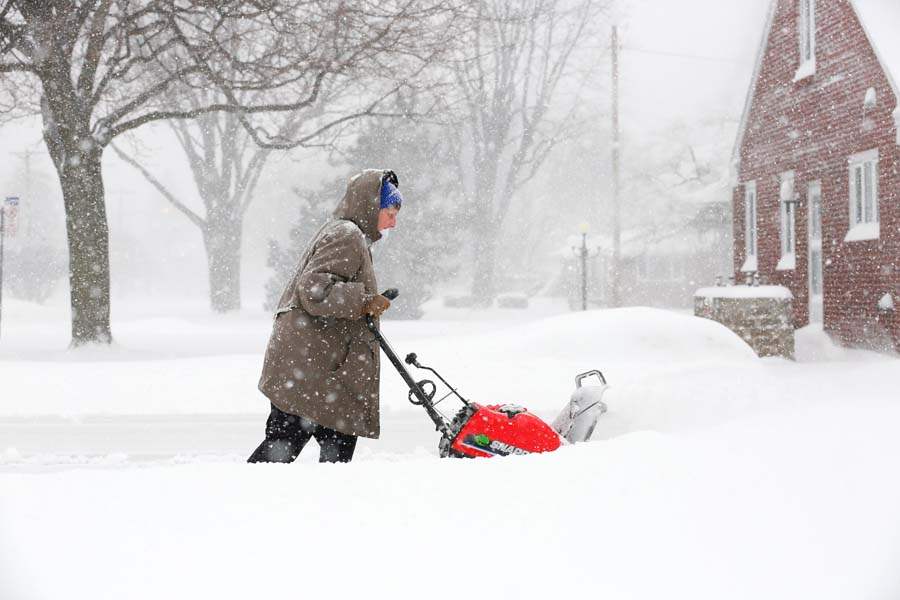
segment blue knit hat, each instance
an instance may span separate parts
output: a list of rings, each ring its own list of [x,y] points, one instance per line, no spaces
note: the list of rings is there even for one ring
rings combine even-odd
[[[400,191],[389,181],[384,180],[382,184],[380,194],[380,207],[382,210],[391,206],[395,206],[399,209],[402,205],[402,197]]]

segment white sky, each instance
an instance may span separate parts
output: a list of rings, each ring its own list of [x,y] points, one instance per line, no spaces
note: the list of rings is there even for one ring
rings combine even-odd
[[[702,117],[711,110],[722,111],[739,119],[761,39],[769,0],[629,0],[621,21],[620,41],[624,47],[620,75],[623,131],[638,135],[663,129],[680,120],[687,122]]]

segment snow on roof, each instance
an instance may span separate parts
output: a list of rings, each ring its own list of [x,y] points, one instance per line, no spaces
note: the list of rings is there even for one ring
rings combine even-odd
[[[793,295],[789,289],[783,286],[767,285],[754,286],[740,285],[732,285],[734,286],[711,287],[698,289],[695,293],[695,297],[706,298],[761,298],[792,299]]]
[[[875,50],[890,79],[896,96],[900,97],[900,40],[900,2],[896,0],[851,0],[863,26],[866,31]]]
[[[761,42],[757,45],[757,55],[752,75],[750,79],[750,84],[746,89],[744,105],[736,139],[732,151],[732,164],[736,163],[740,157],[740,149],[746,129],[751,107],[755,92],[756,84],[760,74],[765,54],[777,4],[777,0],[770,0]]]

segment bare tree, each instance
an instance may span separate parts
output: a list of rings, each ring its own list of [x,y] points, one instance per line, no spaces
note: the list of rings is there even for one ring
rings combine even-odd
[[[330,78],[351,76],[377,70],[388,46],[398,53],[415,58],[420,37],[416,23],[439,8],[441,3],[412,0],[333,2],[326,0],[266,0],[209,2],[202,0],[0,0],[0,74],[6,107],[21,112],[38,106],[44,125],[44,139],[54,163],[63,191],[69,247],[73,345],[111,341],[108,233],[101,162],[104,149],[116,137],[152,122],[175,119],[193,119],[219,112],[230,112],[257,143],[269,148],[299,146],[305,141],[278,138],[282,128],[266,115],[282,115],[314,105]],[[206,103],[192,103],[193,89],[215,90]],[[249,102],[241,102],[239,92],[253,92]]]
[[[477,0],[466,16],[469,28],[465,46],[471,52],[453,64],[454,80],[463,100],[463,117],[457,140],[459,167],[468,182],[473,210],[474,264],[473,294],[490,299],[495,293],[495,262],[500,229],[516,195],[536,174],[557,142],[573,131],[575,110],[585,79],[577,64],[577,52],[589,39],[605,5],[604,0]],[[563,88],[569,99],[568,106],[558,106]]]
[[[261,175],[273,153],[300,146],[334,150],[355,121],[366,118],[408,118],[422,111],[405,108],[393,101],[402,90],[433,90],[436,84],[427,69],[434,66],[438,54],[446,50],[450,29],[441,27],[431,39],[418,36],[414,43],[418,52],[412,61],[405,53],[413,47],[407,35],[396,36],[377,53],[368,58],[373,67],[375,58],[384,63],[367,75],[356,72],[353,77],[332,77],[324,82],[316,102],[291,112],[276,122],[278,128],[275,135],[260,137],[260,127],[249,127],[235,112],[215,112],[190,120],[172,120],[168,122],[190,166],[196,189],[205,209],[202,216],[190,209],[176,191],[167,186],[136,158],[116,144],[112,147],[122,159],[140,172],[168,202],[200,229],[206,250],[211,308],[219,313],[240,309],[240,265],[243,222]],[[202,106],[211,103],[210,90],[198,89],[191,91],[191,105]],[[249,97],[262,92],[229,91],[229,96],[236,104],[247,105]],[[443,13],[434,9],[429,13],[417,13],[417,19],[426,20]]]
[[[210,305],[216,313],[240,309],[241,303],[241,251],[244,217],[253,200],[260,177],[274,150],[255,145],[235,114],[230,112],[210,113],[194,120],[172,120],[169,124],[189,165],[197,193],[201,199],[204,211],[201,215],[191,209],[182,194],[168,186],[137,158],[115,144],[111,145],[118,156],[141,173],[146,180],[173,206],[201,231],[207,256]],[[300,125],[307,122],[308,112],[296,111],[282,126],[281,139],[292,140]],[[196,98],[200,101],[207,92],[198,89]],[[310,117],[309,122],[319,123]]]
[[[139,161],[116,145],[112,146],[119,157],[139,171],[163,197],[201,231],[207,258],[210,304],[214,311],[223,312],[240,309],[240,261],[244,216],[251,203],[259,178],[272,151],[255,146],[232,113],[215,113],[192,121],[171,121],[171,126],[190,167],[197,193],[202,201],[204,213],[200,214],[191,209],[179,194],[166,185]]]

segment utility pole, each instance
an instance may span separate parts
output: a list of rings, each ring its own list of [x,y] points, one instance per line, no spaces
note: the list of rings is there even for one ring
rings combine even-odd
[[[620,306],[620,267],[621,245],[620,200],[620,142],[619,119],[619,48],[617,26],[613,24],[611,38],[612,79],[612,169],[613,173],[612,232],[613,241],[612,256],[611,306],[616,307]]]

